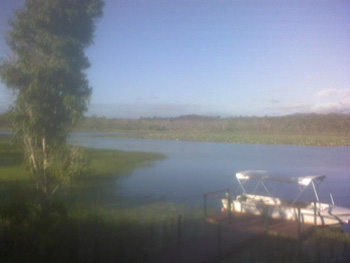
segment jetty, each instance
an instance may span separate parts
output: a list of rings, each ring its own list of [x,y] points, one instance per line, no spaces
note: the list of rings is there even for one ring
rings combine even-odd
[[[203,194],[204,199],[203,214],[206,226],[199,236],[186,242],[180,243],[175,247],[164,250],[154,262],[186,262],[201,263],[220,262],[221,259],[231,255],[260,236],[268,234],[298,240],[302,240],[310,228],[320,226],[337,227],[350,225],[350,208],[335,206],[332,194],[328,191],[331,203],[322,203],[319,197],[318,187],[325,179],[326,175],[320,175],[297,177],[287,177],[271,175],[269,171],[259,170],[247,170],[236,174],[237,181],[242,190],[242,194],[235,194],[231,196],[229,189],[221,189]],[[279,186],[283,183],[297,187],[298,192],[294,200],[290,201],[271,195],[273,192],[267,183],[274,182]],[[245,187],[245,183],[251,180],[257,181],[253,193],[249,194]],[[303,201],[299,199],[306,193],[309,188],[313,191],[314,199],[309,201]],[[221,209],[211,207],[214,200],[221,205]],[[257,194],[259,187],[266,191],[265,195]]]

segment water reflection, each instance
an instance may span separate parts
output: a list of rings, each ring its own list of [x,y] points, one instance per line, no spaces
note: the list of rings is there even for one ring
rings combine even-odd
[[[327,174],[329,185],[333,193],[336,204],[350,207],[350,170],[349,166],[350,156],[350,147],[324,147],[269,145],[253,145],[218,143],[187,142],[160,140],[151,140],[116,138],[107,133],[95,133],[73,133],[69,139],[73,143],[88,147],[129,151],[137,151],[161,153],[166,154],[167,158],[157,162],[154,166],[140,169],[135,171],[129,176],[123,178],[117,191],[121,196],[139,199],[149,199],[161,200],[191,204],[198,204],[202,202],[202,194],[209,191],[227,187],[234,191],[236,184],[234,177],[235,172],[250,169],[259,169],[270,170],[283,176],[299,176]]]

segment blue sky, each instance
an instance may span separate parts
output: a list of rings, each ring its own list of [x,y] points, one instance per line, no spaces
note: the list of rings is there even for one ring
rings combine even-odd
[[[165,117],[189,114],[197,114],[221,116],[252,115],[262,116],[269,115],[276,116],[297,113],[305,113],[350,112],[350,1],[322,0],[313,1],[283,0],[268,1],[229,0],[106,0],[103,18],[97,22],[95,42],[87,51],[92,67],[87,71],[90,84],[93,89],[88,115],[128,118],[159,116]],[[22,6],[22,0],[0,0],[0,57],[6,57],[9,53],[3,40],[7,27],[7,21],[13,10]],[[5,111],[11,100],[11,94],[0,83],[0,111]]]

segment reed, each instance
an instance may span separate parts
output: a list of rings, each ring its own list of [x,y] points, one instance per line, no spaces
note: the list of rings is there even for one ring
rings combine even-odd
[[[43,218],[38,202],[39,196],[32,183],[26,170],[21,153],[8,143],[1,142],[0,147],[0,156],[2,160],[0,164],[0,226],[0,262],[64,262],[142,262],[145,257],[151,257],[165,247],[177,244],[179,227],[187,229],[181,230],[184,234],[181,238],[191,238],[199,232],[201,225],[197,223],[201,214],[188,209],[184,206],[171,203],[159,202],[138,202],[129,205],[124,203],[112,194],[117,186],[117,178],[127,175],[134,169],[150,165],[165,156],[157,154],[86,149],[86,154],[90,160],[89,165],[89,173],[81,177],[73,179],[70,186],[63,188],[55,195],[50,204],[50,213],[48,217]],[[180,214],[183,219],[182,224],[178,226],[177,219]]]

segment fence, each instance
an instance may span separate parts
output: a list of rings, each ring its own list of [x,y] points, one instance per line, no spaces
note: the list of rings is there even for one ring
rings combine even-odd
[[[199,237],[205,226],[202,220],[192,218],[182,214],[179,214],[165,220],[156,221],[145,223],[141,223],[135,226],[107,233],[102,229],[97,230],[93,238],[93,247],[90,246],[93,252],[89,257],[87,261],[82,258],[82,262],[89,262],[89,258],[93,258],[93,262],[153,262],[156,257],[164,251],[181,246]]]

